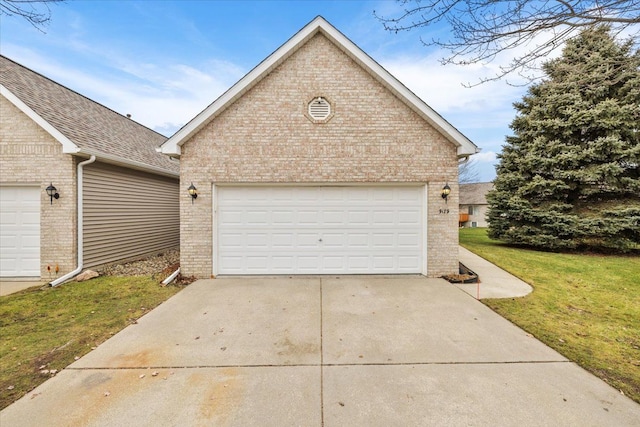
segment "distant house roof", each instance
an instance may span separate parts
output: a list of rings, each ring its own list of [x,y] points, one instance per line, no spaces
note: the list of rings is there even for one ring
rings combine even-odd
[[[490,182],[486,183],[478,183],[460,184],[459,189],[459,205],[487,205],[488,203],[486,200],[486,195],[493,187],[493,183]]]
[[[177,177],[179,170],[178,163],[159,153],[155,150],[168,138],[27,68],[5,57],[0,54],[0,86],[1,94],[41,126],[62,144],[64,153],[89,156],[94,154],[99,160]]]
[[[322,34],[375,78],[379,82],[442,134],[450,142],[456,146],[458,157],[467,157],[478,152],[478,147],[459,131],[357,46],[322,17],[318,16],[303,28],[228,90],[177,132],[162,145],[162,152],[172,156],[179,156],[181,152],[181,146],[190,138],[241,97],[317,34]]]

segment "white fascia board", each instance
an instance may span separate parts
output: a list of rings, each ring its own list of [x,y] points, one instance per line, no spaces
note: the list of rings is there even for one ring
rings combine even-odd
[[[161,152],[170,155],[179,156],[181,145],[217,115],[265,76],[294,52],[310,38],[320,31],[347,54],[375,77],[384,85],[428,122],[442,133],[451,142],[457,146],[457,155],[463,157],[478,152],[477,146],[473,143],[394,77],[385,69],[322,17],[318,16],[303,28],[204,110],[161,145]]]
[[[79,147],[70,140],[27,105],[8,89],[3,85],[0,84],[0,94],[8,100],[31,119],[48,133],[55,139],[62,144],[63,150],[62,148],[63,153],[74,154],[80,151]]]
[[[139,162],[122,158],[114,155],[108,154],[95,150],[82,148],[76,154],[89,156],[94,155],[97,159],[99,161],[141,171],[174,178],[175,177],[179,177],[179,172],[170,171],[162,168],[149,165]]]

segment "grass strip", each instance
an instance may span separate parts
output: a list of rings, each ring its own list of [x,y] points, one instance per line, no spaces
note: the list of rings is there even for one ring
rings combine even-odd
[[[0,297],[0,409],[4,408],[24,395],[112,336],[179,291],[179,286],[161,286],[149,277],[119,277],[105,276],[84,282],[73,282],[54,288],[33,288],[11,295]]]
[[[640,257],[591,254],[571,254],[544,252],[512,247],[489,239],[484,228],[460,229],[460,244],[471,251],[518,277],[533,286],[534,291],[526,297],[507,299],[486,299],[482,302],[566,357],[602,379],[640,404]]]

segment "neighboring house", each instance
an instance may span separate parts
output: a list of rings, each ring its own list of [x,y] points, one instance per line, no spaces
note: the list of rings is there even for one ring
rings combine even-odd
[[[181,273],[190,276],[273,274],[370,274],[415,273],[436,276],[458,272],[458,159],[476,153],[475,145],[324,19],[317,17],[162,145],[162,153],[180,158],[181,180],[181,254]],[[199,197],[191,200],[186,193],[192,183]],[[440,195],[446,184],[452,189],[448,201]]]
[[[0,224],[1,228],[0,273],[1,277],[34,277],[50,279],[69,273],[81,267],[92,267],[124,259],[130,259],[179,246],[179,163],[159,153],[155,150],[167,138],[119,114],[0,55]],[[51,198],[46,191],[50,185],[54,188]]]
[[[486,200],[486,195],[493,187],[493,183],[490,182],[486,183],[480,183],[460,184],[459,206],[460,212],[459,226],[467,228],[470,227],[489,227],[486,218],[488,207],[488,203]]]

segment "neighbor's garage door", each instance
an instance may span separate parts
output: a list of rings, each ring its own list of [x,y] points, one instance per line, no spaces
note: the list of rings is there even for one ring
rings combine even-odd
[[[0,277],[15,277],[40,276],[40,187],[8,186],[0,186]]]
[[[423,187],[300,186],[294,187],[230,187],[217,187],[217,241],[216,254],[218,274],[364,274],[421,273],[423,242]]]

